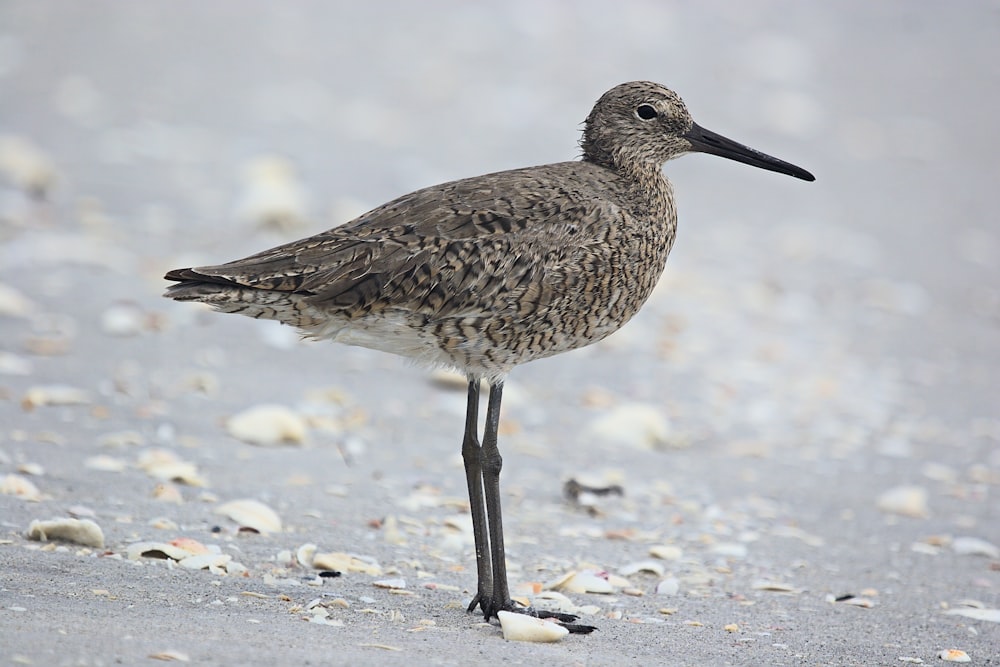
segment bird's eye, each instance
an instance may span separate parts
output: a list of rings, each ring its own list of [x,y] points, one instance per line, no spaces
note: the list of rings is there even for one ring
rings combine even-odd
[[[643,120],[650,120],[657,117],[657,112],[655,108],[648,104],[643,104],[637,107],[636,112],[639,118]]]

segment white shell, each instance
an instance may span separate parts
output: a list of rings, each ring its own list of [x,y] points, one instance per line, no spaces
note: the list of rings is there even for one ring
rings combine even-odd
[[[26,535],[30,539],[39,541],[60,540],[98,548],[104,548],[104,538],[102,530],[97,523],[88,519],[71,519],[64,518],[46,521],[32,520]]]
[[[41,500],[41,493],[35,484],[30,480],[22,476],[13,474],[8,474],[0,480],[0,494],[17,496],[23,499],[31,501],[36,501]]]
[[[954,615],[969,618],[976,620],[996,623],[1000,623],[1000,609],[984,608],[956,608],[943,612],[947,615]]]
[[[588,431],[595,440],[613,445],[632,447],[639,449],[652,449],[667,446],[678,446],[672,441],[671,427],[662,409],[652,405],[639,403],[618,405],[591,422]]]
[[[236,522],[242,527],[248,527],[262,533],[277,532],[282,531],[282,523],[278,514],[268,506],[256,500],[250,499],[241,499],[225,503],[216,508],[215,513],[224,515]]]
[[[296,560],[298,564],[304,567],[312,567],[314,557],[318,549],[317,545],[311,543],[307,543],[300,546],[296,551]]]
[[[949,649],[939,652],[939,658],[945,661],[966,663],[967,662],[971,662],[971,658],[965,651],[957,649]]]
[[[315,553],[312,560],[312,568],[323,570],[333,570],[345,572],[355,572],[377,576],[382,575],[382,570],[376,561],[370,562],[355,556],[342,552]]]
[[[974,537],[956,537],[953,541],[951,546],[954,552],[961,555],[972,555],[985,556],[989,558],[996,559],[1000,558],[1000,547],[985,540]]]
[[[188,550],[176,545],[163,542],[147,541],[134,543],[129,545],[126,551],[127,558],[130,560],[137,560],[142,557],[160,558],[160,555],[169,559],[180,561],[197,555],[192,551]]]
[[[657,583],[656,594],[661,595],[673,596],[678,594],[680,587],[680,581],[675,577],[669,577]]]
[[[225,554],[206,553],[187,557],[180,560],[179,565],[184,568],[197,570],[215,567],[224,567],[231,561],[232,556]]]
[[[615,587],[605,578],[597,575],[591,571],[582,571],[580,572],[571,572],[550,582],[543,587],[547,590],[556,590],[574,593],[614,593]]]
[[[77,405],[89,403],[90,399],[88,392],[78,388],[66,385],[47,385],[30,387],[22,398],[22,406],[29,410],[36,407],[52,405]]]
[[[683,555],[683,550],[681,547],[673,545],[655,545],[649,548],[649,554],[654,557],[665,560],[676,561],[681,559]]]
[[[538,642],[544,643],[559,641],[569,633],[566,628],[556,623],[513,612],[501,611],[497,614],[505,640],[513,641]]]
[[[903,485],[891,488],[881,494],[877,500],[877,508],[886,513],[897,514],[917,518],[923,518],[929,516],[928,499],[928,491],[923,487]]]
[[[284,444],[300,444],[305,441],[307,433],[306,420],[286,406],[269,404],[264,404],[249,408],[231,417],[226,424],[228,433],[238,439],[251,444],[266,446],[274,446]]]
[[[619,573],[624,576],[631,576],[640,573],[646,573],[661,576],[665,573],[665,569],[663,565],[656,561],[650,560],[645,560],[627,564],[619,569]]]

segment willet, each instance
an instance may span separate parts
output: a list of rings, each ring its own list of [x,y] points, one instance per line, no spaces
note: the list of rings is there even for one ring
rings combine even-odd
[[[580,160],[483,175],[422,189],[391,201],[339,227],[226,264],[169,271],[165,279],[180,282],[165,292],[173,300],[205,302],[220,311],[276,320],[298,328],[305,336],[371,348],[462,371],[469,381],[463,452],[475,541],[479,585],[467,610],[481,609],[487,621],[502,610],[537,613],[514,605],[509,594],[502,526],[499,478],[502,460],[496,441],[504,380],[514,366],[597,342],[620,328],[640,309],[658,281],[675,237],[677,219],[672,186],[662,173],[664,162],[689,152],[709,153],[809,181],[815,178],[803,169],[750,148],[696,125],[677,93],[653,82],[628,82],[602,95],[585,121]],[[490,385],[483,441],[477,433],[480,384],[484,378]],[[555,614],[574,631],[587,632],[592,627],[572,624],[573,616]]]

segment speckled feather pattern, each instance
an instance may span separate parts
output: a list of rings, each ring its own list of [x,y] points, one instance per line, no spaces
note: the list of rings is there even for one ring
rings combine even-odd
[[[665,161],[690,150],[681,135],[692,122],[679,97],[656,83],[636,82],[613,88],[598,101],[585,123],[582,160],[488,174],[426,188],[397,198],[342,226],[223,265],[171,271],[166,278],[180,282],[166,292],[170,298],[205,302],[221,311],[277,320],[300,329],[306,335],[396,353],[427,363],[453,366],[471,377],[502,378],[516,365],[593,343],[616,331],[638,311],[658,281],[674,239],[677,221],[671,186],[660,170]],[[637,104],[654,104],[661,112],[657,122],[640,119],[635,112]]]

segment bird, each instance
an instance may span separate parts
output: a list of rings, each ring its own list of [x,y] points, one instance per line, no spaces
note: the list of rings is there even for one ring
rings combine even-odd
[[[816,180],[810,172],[698,126],[677,92],[647,80],[616,85],[599,98],[584,122],[579,159],[487,174],[428,187],[406,194],[332,229],[228,263],[169,271],[164,279],[175,282],[164,295],[178,301],[204,302],[218,311],[277,321],[297,328],[304,337],[338,342],[397,354],[428,365],[455,369],[467,378],[467,405],[462,449],[475,541],[477,588],[467,610],[479,608],[487,622],[504,610],[547,617],[581,634],[595,627],[576,623],[578,617],[520,606],[511,600],[506,569],[499,479],[503,464],[497,438],[504,381],[516,366],[597,342],[618,330],[637,313],[659,280],[677,233],[677,213],[672,185],[662,172],[666,162],[688,153],[707,153],[807,181]],[[479,436],[480,386],[485,382],[489,389],[483,435]]]

